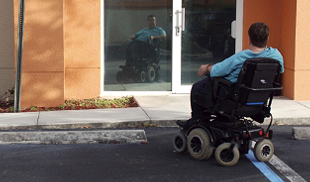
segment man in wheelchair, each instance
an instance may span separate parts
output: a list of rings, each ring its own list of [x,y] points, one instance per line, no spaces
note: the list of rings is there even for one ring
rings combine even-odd
[[[148,27],[142,29],[130,37],[131,41],[128,45],[125,53],[126,59],[126,64],[119,67],[123,70],[117,73],[116,79],[119,83],[125,79],[131,79],[143,82],[147,81],[151,82],[158,78],[159,62],[160,57],[159,52],[159,48],[161,40],[166,38],[166,32],[160,27],[156,26],[156,19],[155,15],[150,15],[147,17]]]
[[[224,166],[232,166],[237,163],[241,154],[248,154],[254,143],[253,154],[258,161],[265,162],[270,160],[274,153],[274,147],[271,141],[273,132],[270,129],[273,119],[271,112],[271,105],[275,91],[283,88],[278,82],[280,75],[284,70],[283,65],[283,58],[277,49],[266,47],[269,34],[269,29],[267,25],[263,23],[253,23],[248,30],[249,38],[249,49],[240,52],[214,65],[202,65],[198,72],[199,76],[207,75],[207,77],[195,83],[192,88],[191,95],[192,118],[185,122],[179,121],[176,123],[181,127],[181,131],[174,136],[173,141],[173,145],[176,152],[181,153],[188,151],[193,158],[199,160],[205,160],[211,157],[213,153],[218,163]],[[262,127],[255,124],[255,122],[262,123],[266,117],[271,117],[270,122],[266,130]]]
[[[266,24],[259,22],[251,25],[248,31],[249,41],[249,45],[248,49],[241,51],[222,61],[213,65],[209,64],[201,65],[198,71],[198,76],[201,77],[204,75],[207,77],[193,84],[191,92],[191,100],[192,118],[184,122],[178,120],[177,123],[180,127],[188,128],[200,121],[206,122],[210,121],[211,115],[218,112],[217,106],[214,103],[217,98],[225,98],[221,100],[226,100],[234,95],[236,85],[238,85],[237,80],[246,60],[253,59],[254,63],[261,58],[272,59],[279,63],[280,67],[280,73],[284,73],[283,58],[280,52],[276,49],[271,47],[267,48],[267,44],[269,37],[269,29]],[[265,119],[258,116],[251,116],[257,120]],[[271,69],[263,65],[258,69]],[[217,80],[220,76],[222,81]],[[218,94],[216,99],[214,94]],[[250,104],[255,104],[255,102],[251,102]],[[264,79],[259,81],[264,82]],[[224,114],[224,116],[230,117],[229,116]],[[227,105],[227,103],[222,105]]]

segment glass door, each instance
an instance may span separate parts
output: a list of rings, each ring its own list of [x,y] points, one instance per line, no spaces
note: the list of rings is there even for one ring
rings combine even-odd
[[[103,75],[104,79],[103,90],[105,92],[154,92],[190,93],[191,85],[200,79],[197,75],[200,64],[213,64],[222,60],[234,53],[241,50],[242,34],[242,26],[243,0],[143,0],[103,0],[104,4],[104,9],[103,13],[104,19],[103,29],[104,41]],[[154,46],[150,52],[150,45],[145,44],[136,46],[132,46],[132,41],[131,36],[140,34],[138,32],[144,29],[149,29],[149,15],[155,15],[155,22],[152,20],[156,27],[163,29],[166,35],[166,39],[160,39],[158,44],[146,41]]]
[[[125,92],[135,92],[166,91],[171,92],[172,88],[172,57],[172,0],[103,0],[104,4],[104,50],[103,73],[104,81],[103,92],[113,91],[113,93],[118,91]],[[150,39],[151,35],[157,36],[163,33],[159,28],[165,32],[166,38],[162,39]],[[145,30],[146,35],[138,33]],[[150,23],[155,26],[150,28]]]
[[[205,64],[213,64],[219,62],[235,53],[236,50],[241,50],[241,46],[236,47],[236,4],[236,0],[200,0],[196,1],[188,0],[184,0],[178,2],[174,1],[173,8],[175,17],[174,20],[174,25],[173,34],[175,38],[173,42],[173,79],[172,88],[174,93],[189,93],[192,84],[200,79],[197,74],[200,65]],[[242,24],[238,31],[239,35],[242,28]],[[238,0],[240,5],[244,4]],[[180,48],[176,45],[181,45],[181,48]]]

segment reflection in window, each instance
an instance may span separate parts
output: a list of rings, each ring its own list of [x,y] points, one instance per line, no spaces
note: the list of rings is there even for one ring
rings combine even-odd
[[[236,0],[214,1],[207,1],[199,0],[195,1],[187,0],[183,0],[183,6],[186,10],[186,29],[182,34],[182,76],[181,74],[182,84],[191,84],[201,79],[196,75],[200,65],[205,64],[213,64],[220,61],[235,53],[235,40],[230,35],[231,22],[233,22],[236,18]]]
[[[172,0],[105,0],[104,3],[104,43],[105,47],[104,60],[104,91],[171,91],[171,49],[172,17],[169,15],[172,10]],[[147,28],[152,20],[148,19],[148,15],[155,15],[155,19],[157,28],[151,30],[155,32],[155,36],[159,36],[161,32],[158,27],[160,27],[165,31],[166,39],[160,39],[155,38],[152,40],[146,39],[143,41],[131,40],[130,36],[134,35],[142,29]],[[154,34],[147,34],[147,37]]]

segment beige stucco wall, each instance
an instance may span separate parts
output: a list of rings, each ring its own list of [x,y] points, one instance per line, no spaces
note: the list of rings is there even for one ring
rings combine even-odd
[[[310,100],[310,93],[309,95],[310,89],[310,54],[309,50],[310,38],[310,24],[309,20],[310,14],[310,0],[297,0],[297,5],[296,9],[297,13],[296,22],[296,44],[295,42],[296,47],[295,65],[294,69],[295,71],[294,100]]]
[[[55,106],[63,103],[64,97],[64,64],[63,21],[63,0],[44,1],[32,0],[27,0],[25,3],[24,37],[23,58],[22,82],[21,87],[21,107],[38,106]],[[15,16],[15,30],[17,30],[19,1],[18,0],[14,0]],[[15,42],[17,37],[17,32],[16,35]]]
[[[97,97],[100,95],[100,43],[101,39],[100,34],[100,25],[101,21],[100,16],[100,0],[57,0],[49,1],[27,0],[25,4],[24,44],[21,98],[21,107],[28,107],[33,105],[38,106],[57,106],[63,103],[65,99],[77,99]],[[17,23],[19,0],[14,0],[15,30],[17,27]],[[15,43],[16,45],[17,36],[15,36]]]
[[[100,36],[101,30],[101,6],[100,0],[65,0],[64,7],[64,44],[65,80],[65,99],[75,98],[76,99],[80,99],[97,97],[100,95],[101,77],[101,44],[102,37]]]
[[[243,38],[243,47],[246,48],[248,44],[247,41],[247,30],[251,23],[258,21],[266,22],[270,28],[270,40],[268,45],[279,49],[283,55],[284,59],[285,71],[282,77],[283,83],[283,95],[294,100],[310,100],[310,83],[309,85],[310,77],[310,53],[308,50],[310,39],[309,35],[310,31],[310,25],[309,20],[310,14],[309,10],[310,8],[310,4],[308,0],[279,0],[275,1],[265,0],[246,0],[244,3],[244,25],[243,29],[244,33]]]
[[[282,28],[282,34],[280,38],[281,38],[282,42],[282,53],[284,57],[285,65],[285,72],[283,75],[283,83],[284,87],[283,94],[287,97],[293,99],[295,98],[295,71],[294,66],[295,68],[296,42],[296,37],[295,39],[296,31],[296,1],[290,1],[284,0],[286,1],[283,1],[282,25],[281,30]]]
[[[9,89],[13,87],[14,87],[15,82],[14,77],[14,33],[13,12],[13,1],[1,1],[0,6],[0,96],[6,92]]]

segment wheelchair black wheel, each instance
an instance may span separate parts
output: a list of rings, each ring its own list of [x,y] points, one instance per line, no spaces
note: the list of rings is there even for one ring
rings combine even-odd
[[[268,139],[265,139],[255,144],[254,151],[254,155],[257,160],[262,162],[266,162],[270,160],[274,153],[274,146],[272,142]]]
[[[187,139],[186,135],[185,135],[181,133],[177,133],[173,138],[173,145],[176,152],[180,153],[184,153],[187,149]]]
[[[159,81],[161,77],[160,74],[159,70],[157,70],[156,73],[155,81]]]
[[[240,155],[238,148],[235,145],[233,148],[231,152],[229,149],[231,147],[231,143],[224,143],[220,145],[219,145],[216,150],[215,153],[215,157],[217,161],[220,165],[227,166],[232,166],[236,164],[238,162]]]
[[[122,71],[118,71],[116,74],[116,81],[119,83],[123,82],[124,76],[124,75]]]
[[[147,69],[147,79],[149,82],[153,82],[155,80],[156,76],[156,72],[154,66],[149,66]]]
[[[207,132],[200,128],[198,128],[191,131],[188,136],[187,143],[187,147],[190,154],[194,159],[199,160],[204,160],[210,158],[213,152],[214,148],[210,143],[210,138]]]
[[[146,75],[145,71],[141,71],[140,74],[140,80],[142,83],[146,82]]]

